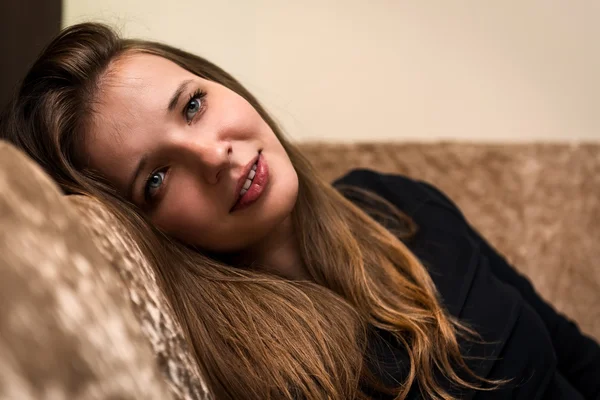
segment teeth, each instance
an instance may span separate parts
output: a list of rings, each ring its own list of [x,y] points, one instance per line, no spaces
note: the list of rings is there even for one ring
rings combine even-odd
[[[240,197],[244,195],[245,194],[252,183],[252,181],[256,174],[257,165],[255,164],[254,164],[251,169],[247,178],[240,192]]]

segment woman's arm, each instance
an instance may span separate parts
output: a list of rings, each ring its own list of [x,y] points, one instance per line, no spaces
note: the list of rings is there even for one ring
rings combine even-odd
[[[465,222],[470,236],[480,243],[483,253],[488,257],[493,274],[502,281],[516,288],[524,299],[533,307],[543,320],[546,327],[550,333],[557,358],[559,370],[573,386],[587,398],[592,399],[600,398],[600,346],[592,339],[581,332],[575,323],[559,313],[549,304],[540,297],[529,280],[522,275],[505,260],[466,220],[456,205],[445,195],[435,187],[425,182],[417,182],[438,199],[446,203],[458,212]]]

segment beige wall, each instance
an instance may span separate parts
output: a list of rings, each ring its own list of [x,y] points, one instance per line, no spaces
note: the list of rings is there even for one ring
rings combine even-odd
[[[127,35],[161,40],[207,57],[233,73],[259,97],[282,124],[291,137],[298,140],[333,140],[338,141],[459,139],[485,141],[600,141],[600,2],[593,0],[556,1],[536,0],[445,1],[357,0],[304,0],[300,1],[250,0],[64,0],[64,26],[93,18],[116,25]]]

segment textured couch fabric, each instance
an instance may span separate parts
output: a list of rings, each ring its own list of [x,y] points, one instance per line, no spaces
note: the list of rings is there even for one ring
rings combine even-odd
[[[64,399],[85,398],[202,399],[210,397],[197,368],[194,364],[181,330],[156,282],[156,277],[137,246],[109,212],[94,200],[78,196],[64,197],[34,163],[9,145],[0,143],[0,336],[0,399]],[[454,199],[470,221],[521,271],[530,277],[541,294],[577,322],[585,332],[600,339],[600,269],[594,267],[600,255],[600,145],[541,145],[537,144],[504,146],[437,143],[433,144],[384,144],[346,145],[306,144],[301,147],[326,179],[331,180],[352,168],[365,167],[387,172],[398,172],[434,183]]]
[[[188,400],[205,399],[208,391],[203,382],[189,350],[181,328],[177,322],[166,298],[159,287],[153,270],[136,244],[114,217],[98,202],[88,197],[78,196],[69,196],[69,201],[80,215],[80,219],[90,232],[101,253],[119,275],[125,284],[135,314],[140,323],[142,331],[150,343],[156,358],[156,362],[161,368],[165,378],[176,398]]]
[[[36,165],[15,149],[0,143],[0,398],[13,400],[125,399],[166,399],[173,398],[136,320],[118,275],[94,245],[79,218],[53,183]]]

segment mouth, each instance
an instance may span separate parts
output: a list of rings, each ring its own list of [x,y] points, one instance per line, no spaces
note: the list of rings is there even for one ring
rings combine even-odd
[[[235,191],[235,201],[229,212],[233,212],[247,207],[256,201],[260,197],[263,192],[268,180],[268,166],[260,150],[256,157],[249,162],[245,167],[237,183]]]

